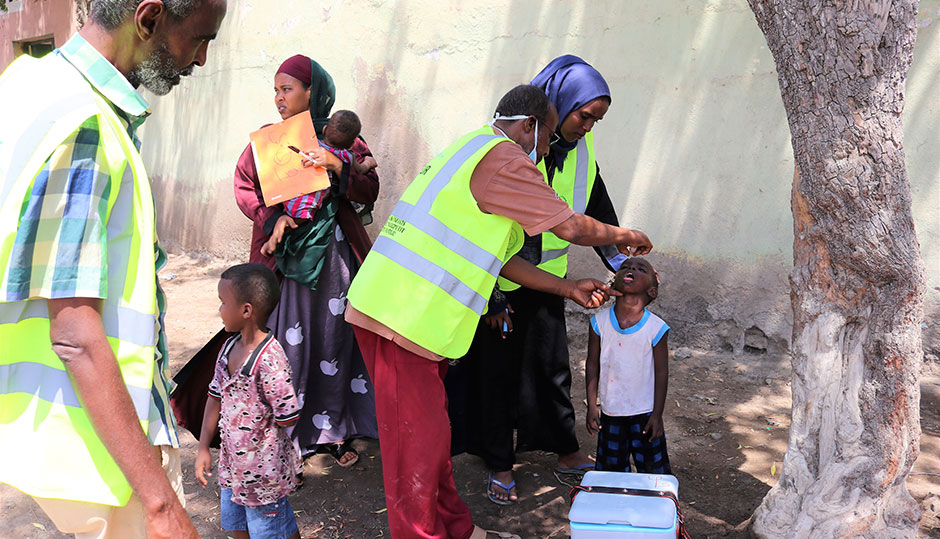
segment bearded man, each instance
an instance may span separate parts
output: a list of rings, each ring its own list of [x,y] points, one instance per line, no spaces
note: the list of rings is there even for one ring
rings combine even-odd
[[[153,197],[139,150],[138,129],[151,110],[136,88],[141,86],[163,96],[206,60],[208,44],[216,35],[226,12],[225,0],[94,0],[86,26],[60,48],[40,59],[20,57],[0,77],[0,253],[0,440],[0,480],[32,496],[61,531],[80,537],[198,537],[185,510],[176,427],[168,399],[168,356],[163,322],[165,300],[155,275],[167,258],[155,235]]]

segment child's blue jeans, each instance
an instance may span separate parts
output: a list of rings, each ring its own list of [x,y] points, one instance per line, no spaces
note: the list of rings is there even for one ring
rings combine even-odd
[[[270,539],[287,539],[298,531],[296,519],[286,495],[276,502],[260,506],[245,506],[239,505],[232,501],[232,489],[221,488],[221,525],[223,529],[232,531],[247,530],[251,537]]]

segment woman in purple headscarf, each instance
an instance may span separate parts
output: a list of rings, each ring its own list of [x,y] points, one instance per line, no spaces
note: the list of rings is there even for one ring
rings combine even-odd
[[[467,452],[481,456],[491,470],[487,492],[490,501],[504,506],[518,499],[512,473],[516,452],[542,450],[558,454],[556,473],[580,474],[593,468],[593,462],[581,451],[575,432],[575,415],[570,396],[571,377],[563,298],[524,288],[501,278],[487,312],[496,314],[482,319],[469,354],[448,372],[448,386],[453,428],[452,453]],[[552,61],[530,82],[543,90],[555,106],[560,119],[548,156],[539,164],[548,182],[575,211],[619,227],[617,216],[600,175],[595,158],[592,128],[606,115],[611,102],[609,87],[599,72],[577,56],[565,55]],[[562,277],[566,276],[568,243],[549,233],[527,238],[520,255],[546,271]],[[624,258],[613,245],[594,248],[609,270],[615,270]],[[513,429],[517,430],[515,449],[513,445]]]

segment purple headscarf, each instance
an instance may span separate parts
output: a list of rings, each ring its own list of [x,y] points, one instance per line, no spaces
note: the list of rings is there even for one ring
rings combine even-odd
[[[564,55],[552,60],[530,83],[543,90],[554,105],[559,115],[559,122],[556,131],[560,139],[550,147],[557,167],[561,171],[566,154],[577,145],[577,141],[569,142],[560,137],[561,124],[570,113],[599,97],[610,97],[609,87],[601,74],[584,60],[574,55]]]

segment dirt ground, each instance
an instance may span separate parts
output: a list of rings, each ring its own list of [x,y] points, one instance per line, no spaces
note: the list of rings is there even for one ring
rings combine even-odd
[[[779,477],[787,441],[790,408],[789,357],[766,354],[733,355],[686,348],[671,351],[670,387],[665,419],[671,465],[679,481],[680,503],[691,537],[743,537],[746,520]],[[290,497],[304,538],[371,538],[388,537],[378,441],[357,440],[361,460],[353,469],[341,469],[328,455],[318,455],[306,461],[305,486]],[[486,470],[480,459],[465,454],[454,458],[456,484],[479,526],[515,532],[525,538],[567,538],[568,486],[553,474],[554,455],[535,452],[520,454],[515,472],[521,501],[505,508],[489,502],[485,495]],[[217,312],[216,282],[224,266],[205,259],[174,255],[161,275],[169,300],[167,324],[174,373],[221,327]],[[919,536],[940,538],[940,375],[935,370],[923,377],[921,411],[922,424],[921,453],[907,484],[924,511]],[[0,538],[42,538],[62,536],[32,501],[10,487],[0,485]],[[219,528],[218,489],[198,486],[192,474],[197,445],[191,434],[183,432],[183,460],[187,507],[202,537],[226,539],[227,535]],[[596,442],[584,429],[583,359],[587,348],[584,315],[574,315],[569,322],[574,381],[573,394],[578,416],[579,437],[586,451],[593,452]]]

